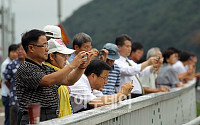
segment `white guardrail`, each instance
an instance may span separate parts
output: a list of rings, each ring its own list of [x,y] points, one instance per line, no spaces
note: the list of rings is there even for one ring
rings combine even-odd
[[[166,92],[154,93],[142,96],[136,98],[123,101],[115,104],[103,106],[98,108],[82,112],[68,116],[54,119],[43,122],[40,122],[40,125],[96,125],[94,124],[103,125],[181,125],[190,121],[196,118],[196,107],[195,84],[195,79],[185,84],[185,88],[173,88],[170,92]]]

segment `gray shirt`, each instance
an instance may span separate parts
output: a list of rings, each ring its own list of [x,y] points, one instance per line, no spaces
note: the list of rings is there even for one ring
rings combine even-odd
[[[170,88],[172,88],[176,87],[176,84],[179,83],[179,80],[175,71],[169,64],[166,63],[165,62],[159,70],[158,76],[157,78],[157,82],[158,88],[161,86],[166,86]]]

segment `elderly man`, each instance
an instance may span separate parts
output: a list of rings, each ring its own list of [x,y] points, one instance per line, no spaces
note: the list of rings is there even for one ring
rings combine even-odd
[[[59,117],[58,116],[59,103],[58,90],[59,85],[73,85],[81,76],[85,70],[85,67],[89,64],[91,55],[88,53],[88,58],[87,62],[82,62],[87,58],[81,58],[87,54],[86,52],[80,52],[74,59],[71,64],[56,72],[53,68],[43,64],[43,63],[48,57],[48,50],[49,52],[47,40],[44,32],[36,29],[32,30],[27,32],[23,34],[22,39],[22,45],[24,49],[27,54],[27,57],[24,62],[20,66],[16,74],[16,90],[19,104],[20,108],[22,114],[21,125],[28,124],[29,122],[28,112],[27,105],[30,103],[40,103],[41,107],[40,117],[40,121],[43,121]],[[79,69],[71,72],[75,68]]]
[[[155,56],[159,57],[159,67],[155,70],[148,76],[140,77],[140,81],[142,82],[144,90],[146,94],[150,93],[163,92],[169,91],[169,88],[165,86],[161,86],[160,88],[156,88],[156,84],[157,74],[160,67],[161,66],[162,66],[163,61],[163,57],[161,52],[159,48],[155,47],[150,49],[149,49],[147,53],[147,60],[151,57],[157,57]]]
[[[115,103],[124,99],[129,95],[133,87],[133,86],[130,82],[126,82],[123,86],[122,84],[121,90],[116,94],[112,95],[104,95],[101,93],[100,95],[100,91],[105,87],[103,86],[107,83],[108,79],[109,70],[111,70],[111,68],[108,64],[101,60],[97,59],[94,60],[93,59],[86,69],[84,74],[80,79],[80,80],[76,82],[73,86],[70,86],[70,99],[72,102],[72,106],[75,112],[78,112],[101,106],[110,104]],[[99,90],[97,94],[99,95],[97,95],[94,93],[93,92],[94,88],[95,90]]]

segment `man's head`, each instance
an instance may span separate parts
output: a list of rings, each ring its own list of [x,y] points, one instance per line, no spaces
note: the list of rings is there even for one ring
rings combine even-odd
[[[163,61],[163,57],[161,52],[159,48],[157,47],[153,47],[155,48],[152,48],[148,50],[146,58],[147,60],[151,57],[155,57],[155,56],[159,57],[159,61],[160,67],[162,65]]]
[[[179,60],[179,54],[181,51],[174,47],[170,47],[166,50],[170,50],[174,51],[175,55],[177,60]]]
[[[120,55],[124,57],[128,57],[130,55],[131,49],[131,39],[128,35],[124,34],[123,34],[121,35],[120,35],[116,38],[115,43],[118,47]]]
[[[52,39],[48,40],[49,51],[48,52],[48,59],[46,61],[55,66],[61,69],[66,65],[66,61],[68,56],[66,55],[72,54],[75,50],[67,48],[64,43],[63,43],[61,39]]]
[[[23,48],[22,44],[17,45],[20,47],[17,49],[18,57],[19,59],[23,59],[23,61],[26,57],[26,53]]]
[[[78,53],[82,51],[86,51],[87,52],[91,50],[92,48],[92,40],[90,36],[88,34],[84,33],[79,33],[75,35],[73,39],[73,49],[75,49],[77,53]]]
[[[107,60],[106,61],[109,66],[113,66],[115,60],[119,59],[120,57],[118,50],[118,48],[115,44],[111,43],[106,43],[103,47],[103,49],[109,50],[107,51],[109,52],[107,56]]]
[[[47,40],[50,40],[51,38],[56,39],[62,39],[61,32],[61,31],[60,27],[53,25],[48,25],[44,27],[43,30],[46,34]]]
[[[169,63],[167,64],[173,65],[176,61],[176,59],[175,52],[171,50],[165,50],[162,54],[164,58],[164,63]]]
[[[8,49],[8,57],[12,60],[16,59],[18,56],[17,51],[18,47],[19,46],[15,44],[11,44]]]
[[[193,63],[192,62],[192,56],[189,52],[183,51],[179,53],[179,60],[185,64],[185,65]]]
[[[92,89],[101,90],[102,90],[107,82],[107,79],[109,74],[109,70],[111,70],[111,68],[108,64],[103,61],[99,59],[94,59],[94,61],[93,59],[87,67],[84,74],[88,77],[90,84]]]
[[[48,49],[49,51],[48,47],[47,38],[46,40],[45,32],[40,30],[34,29],[29,31],[25,33],[24,33],[21,40],[22,40],[22,45],[24,49],[27,54],[27,58],[28,57],[32,59],[36,60],[42,63],[44,61],[48,58]]]
[[[144,50],[143,49],[143,45],[141,43],[137,42],[133,42],[132,45],[131,54],[130,55],[130,59],[131,59],[135,62],[137,62],[142,58]]]

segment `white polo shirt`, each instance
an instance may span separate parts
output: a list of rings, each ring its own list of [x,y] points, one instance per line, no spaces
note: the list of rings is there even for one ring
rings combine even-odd
[[[181,74],[187,72],[186,68],[185,67],[181,61],[177,61],[176,63],[172,65],[173,69],[175,70],[177,74]]]
[[[87,103],[96,98],[103,96],[102,92],[100,91],[95,90],[95,92],[99,95],[95,95],[92,90],[88,79],[84,73],[79,80],[72,86],[69,86],[70,90],[70,98],[71,104],[73,108],[74,112],[76,112],[84,108],[87,108]]]

